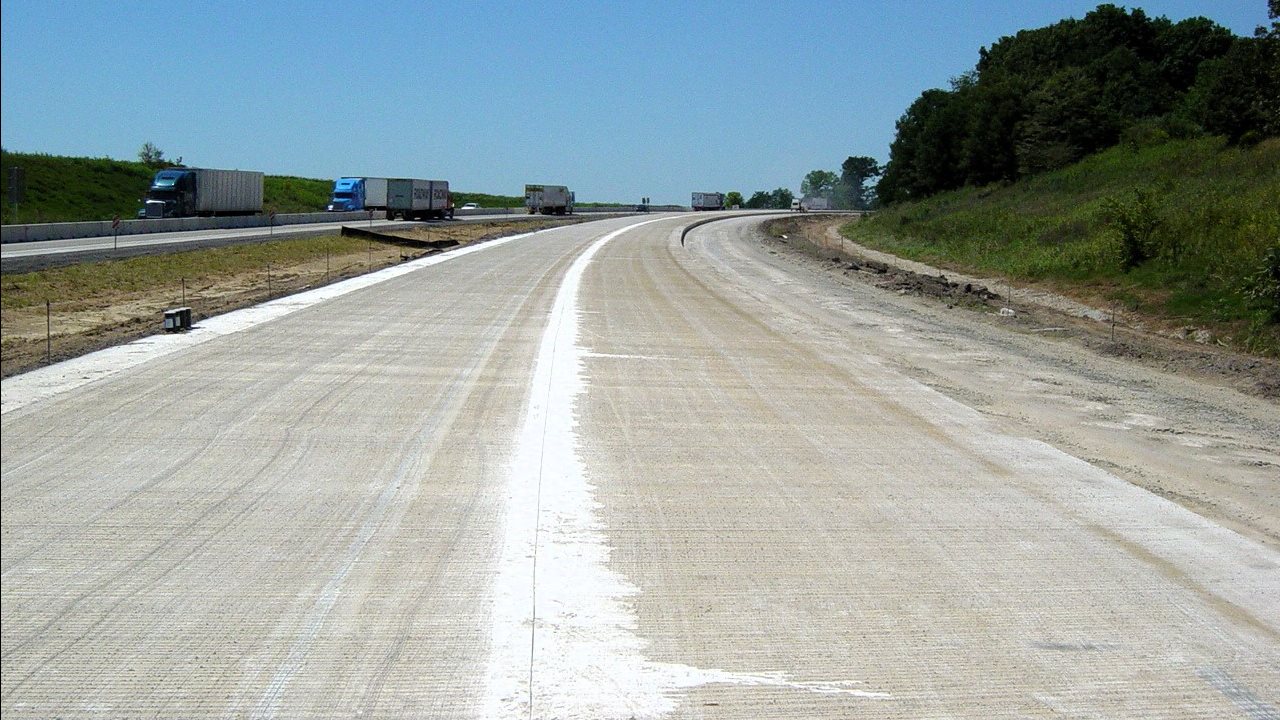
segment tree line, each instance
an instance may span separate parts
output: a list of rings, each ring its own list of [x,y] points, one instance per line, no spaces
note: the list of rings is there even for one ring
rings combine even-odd
[[[1068,19],[1043,28],[1021,31],[981,50],[977,67],[952,81],[950,90],[927,89],[898,120],[889,159],[875,188],[879,200],[886,204],[925,197],[961,186],[1008,182],[1070,164],[1089,154],[1125,142],[1137,144],[1208,134],[1225,136],[1233,143],[1251,143],[1280,133],[1280,0],[1268,0],[1270,28],[1259,28],[1253,37],[1239,37],[1203,16],[1176,22],[1104,3],[1080,19]]]

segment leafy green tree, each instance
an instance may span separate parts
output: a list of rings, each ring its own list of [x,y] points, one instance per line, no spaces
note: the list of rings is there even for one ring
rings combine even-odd
[[[1169,137],[1189,137],[1204,128],[1237,140],[1276,134],[1280,118],[1280,44],[1277,0],[1269,0],[1271,29],[1259,28],[1256,38],[1236,38],[1230,31],[1203,17],[1174,22],[1104,3],[1080,19],[1067,19],[1042,28],[1021,31],[980,49],[977,67],[953,80],[950,89],[926,89],[899,119],[888,159],[875,190],[886,204],[921,197],[966,185],[1013,181],[1020,177],[1056,168],[1133,136],[1130,130],[1157,127]],[[850,186],[841,179],[841,202],[850,202]]]
[[[802,181],[800,194],[804,197],[817,197],[829,199],[833,198],[837,184],[840,178],[836,173],[820,169],[809,172]]]
[[[741,206],[745,205],[742,194],[738,191],[731,191],[725,194],[725,205],[728,207]]]
[[[837,206],[846,209],[866,209],[870,206],[872,193],[868,185],[871,180],[880,175],[881,169],[877,161],[873,158],[865,156],[850,156],[842,163],[840,179],[837,187],[836,196]]]
[[[789,209],[794,196],[791,190],[784,188],[778,188],[772,191],[756,191],[745,203],[743,207],[754,209]]]
[[[780,187],[774,190],[769,194],[770,200],[769,207],[775,209],[789,209],[794,198],[794,195],[790,189]]]
[[[1186,113],[1211,133],[1225,135],[1233,144],[1249,137],[1280,136],[1280,69],[1280,39],[1268,37],[1252,38],[1238,38],[1224,57],[1202,62],[1195,84],[1187,94],[1185,104]]]
[[[143,144],[138,153],[139,160],[145,165],[152,168],[175,167],[182,167],[182,158],[179,157],[175,160],[167,160],[164,155],[164,151],[154,144],[148,141]]]

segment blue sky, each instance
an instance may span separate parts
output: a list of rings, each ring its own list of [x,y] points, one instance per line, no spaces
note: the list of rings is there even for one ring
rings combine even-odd
[[[687,202],[692,190],[796,189],[809,169],[836,169],[849,154],[886,159],[896,120],[918,94],[974,67],[979,48],[1015,31],[1085,14],[1099,3],[1070,0],[987,0],[691,3],[419,2],[120,2],[4,0],[0,8],[0,142],[10,151],[132,159],[145,140],[192,165],[326,178],[347,174],[448,179],[456,190],[518,195],[526,182],[569,184],[583,201]],[[1244,36],[1266,21],[1266,0],[1155,0],[1121,4],[1175,20],[1202,14]]]

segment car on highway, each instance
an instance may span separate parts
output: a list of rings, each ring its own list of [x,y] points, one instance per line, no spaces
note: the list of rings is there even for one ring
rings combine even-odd
[[[464,210],[477,210],[482,208],[476,203],[466,203],[459,209]]]

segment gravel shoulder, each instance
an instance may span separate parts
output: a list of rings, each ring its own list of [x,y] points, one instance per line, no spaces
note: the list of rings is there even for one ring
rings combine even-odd
[[[844,256],[794,237],[774,238],[756,221],[730,221],[721,228],[728,240],[698,243],[703,271],[729,275],[744,286],[769,289],[760,299],[786,322],[816,325],[837,344],[860,343],[871,354],[914,379],[999,421],[1009,432],[1038,439],[1272,547],[1280,547],[1280,465],[1275,438],[1280,436],[1280,406],[1275,399],[1277,363],[1163,338],[1129,328],[1118,328],[1112,342],[1110,325],[1037,303],[1015,291],[1013,315],[1001,314],[1007,291],[994,293],[947,273],[947,283],[928,281],[895,264],[880,271],[866,263],[893,259],[857,254],[847,244]],[[814,223],[820,238],[826,228]]]

